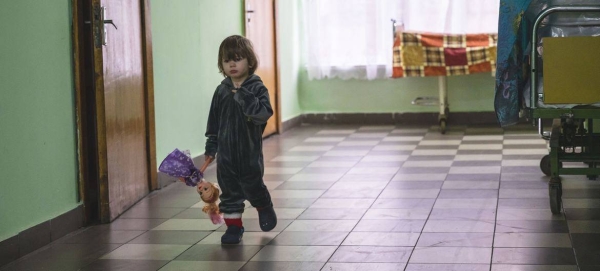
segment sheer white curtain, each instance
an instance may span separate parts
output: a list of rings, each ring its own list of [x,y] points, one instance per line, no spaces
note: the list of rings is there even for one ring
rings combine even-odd
[[[499,4],[500,0],[398,0],[401,4],[402,15],[400,21],[403,22],[405,31],[430,33],[455,34],[468,34],[497,33],[499,14]]]
[[[387,78],[391,76],[392,70],[392,54],[393,36],[391,19],[397,17],[397,8],[398,0],[305,0],[303,4],[304,8],[305,36],[307,50],[307,66],[309,79],[317,79],[338,77],[344,79],[356,78],[361,79]]]
[[[318,79],[338,77],[344,79],[362,79],[389,78],[392,72],[392,54],[393,36],[391,19],[396,19],[399,24],[403,24],[404,31],[452,34],[497,33],[499,0],[304,0],[303,4],[305,44],[309,79]]]

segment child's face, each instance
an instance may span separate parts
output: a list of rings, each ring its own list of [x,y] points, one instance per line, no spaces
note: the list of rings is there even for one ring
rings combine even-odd
[[[242,80],[248,77],[249,68],[248,67],[248,62],[246,58],[239,58],[237,59],[227,60],[223,60],[223,68],[226,75],[230,77],[234,80]]]

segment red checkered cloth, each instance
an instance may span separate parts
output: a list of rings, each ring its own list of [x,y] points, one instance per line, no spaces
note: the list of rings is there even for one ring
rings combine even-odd
[[[417,33],[397,32],[393,49],[393,78],[433,76],[444,76],[461,75],[485,72],[491,72],[494,76],[496,63],[497,34],[478,34],[456,35],[428,34]]]

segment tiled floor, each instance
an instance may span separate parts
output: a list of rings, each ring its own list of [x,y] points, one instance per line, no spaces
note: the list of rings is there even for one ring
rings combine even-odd
[[[178,183],[151,194],[110,225],[91,227],[70,235],[8,266],[4,270],[278,270],[325,270],[490,271],[583,271],[600,270],[600,182],[588,180],[584,177],[564,177],[564,215],[552,215],[549,209],[547,181],[539,169],[539,161],[547,151],[545,143],[531,127],[512,127],[506,130],[495,127],[451,127],[447,135],[440,135],[434,127],[411,128],[387,126],[305,126],[266,140],[264,144],[266,166],[265,179],[273,198],[280,222],[272,232],[264,233],[258,227],[256,210],[249,208],[244,215],[245,234],[242,245],[221,246],[219,239],[225,227],[213,226],[201,211],[202,204],[194,190]],[[208,172],[207,179],[215,181],[214,168]]]

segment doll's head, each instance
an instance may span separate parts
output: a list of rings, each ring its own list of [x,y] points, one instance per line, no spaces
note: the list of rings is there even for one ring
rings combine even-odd
[[[219,209],[216,201],[219,199],[220,193],[219,189],[212,183],[205,181],[201,181],[197,186],[197,190],[203,202],[207,203],[203,208],[203,212],[208,213],[219,213]]]

